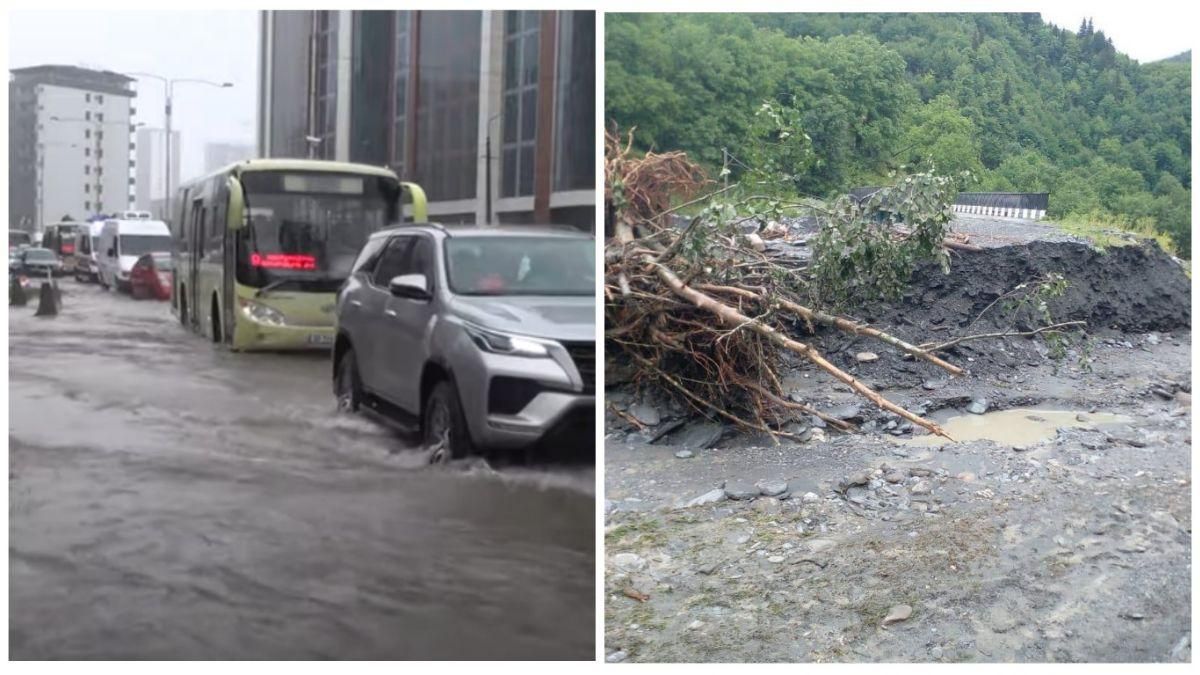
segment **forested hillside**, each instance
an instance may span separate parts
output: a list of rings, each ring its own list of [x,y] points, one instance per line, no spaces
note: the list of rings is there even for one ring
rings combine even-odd
[[[1115,51],[1110,39],[1086,21],[1076,30],[1062,30],[1043,22],[1038,14],[769,14],[755,15],[669,14],[606,15],[606,116],[622,128],[637,127],[637,141],[642,149],[682,149],[717,171],[727,148],[735,176],[743,169],[754,113],[766,99],[795,110],[816,158],[795,179],[797,192],[827,197],[856,185],[877,184],[901,167],[934,168],[942,174],[970,170],[977,179],[964,189],[1050,192],[1050,215],[1154,226],[1171,235],[1184,256],[1190,245],[1190,53],[1142,65]]]

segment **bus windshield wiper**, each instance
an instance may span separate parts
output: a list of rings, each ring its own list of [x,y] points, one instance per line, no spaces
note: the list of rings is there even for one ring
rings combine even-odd
[[[281,278],[267,284],[256,291],[255,296],[257,298],[270,291],[284,284],[294,281],[294,279],[286,278]]]

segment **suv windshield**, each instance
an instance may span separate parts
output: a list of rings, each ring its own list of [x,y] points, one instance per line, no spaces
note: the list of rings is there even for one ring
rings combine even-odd
[[[308,172],[249,172],[242,177],[246,198],[248,226],[239,230],[237,276],[239,282],[251,286],[322,292],[334,292],[349,275],[354,262],[370,234],[397,220],[400,188],[397,180],[385,176]]]
[[[119,255],[124,256],[140,256],[147,253],[156,252],[170,252],[173,244],[171,237],[167,235],[119,235]]]
[[[595,291],[595,245],[593,239],[535,236],[467,236],[446,238],[445,246],[449,287],[453,292],[463,295],[569,295],[592,296]]]

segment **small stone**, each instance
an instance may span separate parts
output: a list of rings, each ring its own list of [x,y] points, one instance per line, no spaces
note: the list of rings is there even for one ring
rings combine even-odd
[[[1078,413],[1075,417],[1077,422],[1085,423],[1089,421],[1089,419],[1086,415],[1082,413]]]
[[[810,492],[806,492],[802,497],[802,502],[807,503],[815,503],[820,501],[820,497],[816,493]]]
[[[1003,608],[996,606],[990,609],[987,613],[987,619],[993,631],[997,633],[1004,633],[1016,627],[1018,623],[1017,619],[1009,612]]]
[[[810,551],[814,553],[820,553],[831,549],[837,545],[833,540],[827,539],[812,539],[807,542],[807,546]]]
[[[829,416],[839,420],[852,420],[861,418],[861,414],[862,406],[857,403],[851,403],[839,406],[832,409],[827,412]]]
[[[688,626],[688,630],[697,630],[705,625],[703,621],[697,619],[691,622]]]
[[[895,484],[903,482],[904,478],[905,478],[904,474],[899,471],[893,471],[888,473],[885,477],[885,481],[889,483]]]
[[[811,441],[815,443],[819,443],[827,441],[825,430],[818,428],[812,429],[812,434]]]
[[[766,250],[766,246],[764,240],[757,234],[752,233],[745,235],[746,240],[753,249],[758,252],[762,252]]]
[[[718,488],[703,494],[689,501],[686,506],[691,507],[706,505],[720,502],[726,498],[726,492],[722,489]]]
[[[986,398],[977,397],[968,404],[966,408],[967,412],[978,415],[981,415],[987,412],[989,404]]]
[[[765,497],[754,501],[753,506],[754,510],[758,512],[770,515],[774,515],[779,513],[781,509],[781,504],[779,500],[773,497]]]
[[[930,469],[922,467],[914,467],[909,469],[909,473],[913,476],[917,476],[922,477],[929,476],[933,473]]]
[[[645,565],[645,560],[639,556],[633,553],[619,553],[614,556],[613,561],[616,566],[624,570],[641,570]]]
[[[648,426],[657,426],[661,421],[661,416],[657,408],[648,404],[639,401],[629,408],[629,412],[640,422]]]
[[[858,362],[863,363],[867,363],[876,361],[880,358],[876,353],[870,352],[858,352],[855,357]]]
[[[943,657],[944,653],[943,649],[939,646],[934,646],[930,651],[930,655],[931,659],[935,660],[939,660]]]
[[[725,494],[728,498],[736,500],[749,500],[759,496],[760,492],[757,487],[745,481],[738,480],[728,481],[724,489]]]
[[[772,556],[768,558],[768,562],[777,564],[782,562],[786,559],[782,556]]]
[[[611,653],[606,656],[606,663],[619,663],[624,661],[629,655],[624,651],[616,651]]]
[[[932,487],[931,483],[926,480],[920,480],[910,488],[910,492],[915,495],[919,495],[930,494]]]
[[[767,479],[759,481],[756,485],[762,495],[769,496],[777,496],[787,491],[788,487],[788,482],[780,479]]]
[[[910,618],[912,614],[912,608],[908,605],[898,605],[892,607],[882,621],[882,625],[885,626],[906,620]]]
[[[966,482],[971,482],[976,480],[976,475],[971,472],[964,471],[956,475],[956,479]]]
[[[674,453],[674,457],[681,459],[688,459],[694,457],[694,453],[692,451],[684,449],[685,450],[680,450]]]
[[[946,384],[946,380],[934,380],[925,380],[922,385],[923,389],[930,391],[934,391],[942,388]]]
[[[1146,338],[1146,342],[1151,345],[1158,345],[1161,341],[1158,335],[1154,333],[1150,333]]]

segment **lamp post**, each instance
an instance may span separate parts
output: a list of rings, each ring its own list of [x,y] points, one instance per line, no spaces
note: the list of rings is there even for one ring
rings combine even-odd
[[[488,118],[486,127],[487,131],[485,137],[485,216],[488,224],[493,224],[494,218],[492,210],[492,154],[491,133],[492,123],[496,120],[501,117],[502,113],[497,113]]]
[[[156,74],[141,72],[132,72],[127,75],[156,79],[164,83],[165,95],[165,104],[164,109],[165,119],[166,147],[165,152],[166,156],[165,205],[166,212],[164,220],[170,219],[172,194],[171,177],[172,112],[173,88],[175,84],[191,83],[208,85],[217,88],[230,88],[234,85],[228,81],[220,83],[208,80],[195,78],[167,78]]]

